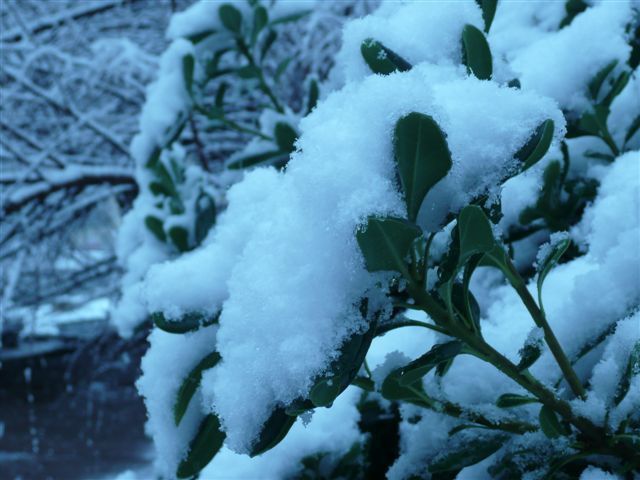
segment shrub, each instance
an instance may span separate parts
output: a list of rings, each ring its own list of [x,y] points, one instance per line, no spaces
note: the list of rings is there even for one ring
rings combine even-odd
[[[629,476],[638,473],[640,350],[637,150],[637,80],[637,11],[627,4],[541,6],[487,2],[384,4],[373,14],[345,25],[342,47],[325,88],[333,89],[301,123],[263,122],[259,132],[271,137],[269,162],[291,158],[285,169],[254,168],[226,192],[227,207],[211,232],[193,252],[149,269],[140,290],[155,324],[139,385],[150,415],[149,426],[158,450],[158,467],[167,475],[194,477],[213,459],[209,472],[271,467],[281,477],[321,478],[379,476],[388,468],[389,478],[455,478],[459,473],[504,478],[570,477],[599,468]],[[242,54],[241,25],[262,25],[260,5],[252,5],[253,23],[241,23],[246,15],[227,3],[217,10],[223,26],[233,32]],[[271,98],[263,72],[250,71],[259,91]],[[255,165],[235,156],[229,166]],[[297,417],[309,425],[309,443]],[[192,71],[187,47],[181,61]],[[188,91],[196,72],[183,79]],[[279,120],[279,102],[270,103]]]

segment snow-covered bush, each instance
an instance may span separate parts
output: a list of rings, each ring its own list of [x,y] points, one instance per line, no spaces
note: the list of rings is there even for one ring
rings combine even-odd
[[[138,386],[149,411],[148,429],[157,447],[157,469],[167,476],[208,478],[244,477],[359,478],[386,472],[389,478],[497,478],[588,477],[603,471],[630,476],[640,470],[640,225],[638,9],[629,2],[484,2],[384,2],[375,13],[345,24],[342,46],[316,107],[298,123],[310,107],[288,112],[270,89],[263,70],[254,69],[241,40],[263,22],[258,4],[216,4],[220,20],[248,62],[236,73],[252,79],[270,104],[260,118],[254,142],[229,160],[231,166],[256,165],[250,158],[276,162],[276,167],[253,168],[225,192],[226,208],[207,237],[187,244],[192,251],[160,264],[156,255],[138,275],[135,294],[142,316],[151,313],[155,324]],[[191,43],[176,41],[173,68],[187,103],[194,101],[200,76]],[[382,427],[367,427],[370,416],[387,420],[399,442],[394,446]],[[400,456],[380,463],[380,443]],[[200,196],[198,188],[186,183],[181,195]],[[153,137],[143,158],[164,144]],[[161,227],[168,239],[172,222],[169,214]],[[179,124],[173,117],[158,132]],[[277,130],[287,128],[286,143]]]
[[[162,56],[157,80],[148,87],[147,99],[140,118],[140,131],[131,144],[131,153],[137,165],[136,180],[140,189],[134,207],[125,217],[118,241],[118,258],[124,269],[122,296],[114,311],[114,321],[122,335],[128,335],[149,317],[140,299],[141,281],[151,265],[195,248],[200,244],[215,221],[217,210],[226,204],[225,189],[241,177],[241,169],[257,165],[284,166],[294,148],[299,120],[315,106],[319,94],[317,78],[325,78],[343,14],[338,6],[324,6],[311,14],[311,1],[267,3],[241,1],[225,3],[202,1],[172,17],[166,34],[173,42]]]

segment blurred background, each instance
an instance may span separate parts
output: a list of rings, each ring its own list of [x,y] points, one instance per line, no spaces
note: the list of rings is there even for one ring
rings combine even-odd
[[[125,341],[108,325],[111,303],[118,295],[120,273],[114,251],[116,231],[123,213],[129,208],[137,192],[129,144],[138,127],[138,115],[145,99],[145,86],[154,78],[159,56],[168,44],[164,33],[171,14],[190,6],[192,0],[1,0],[0,5],[0,183],[2,203],[0,230],[1,305],[0,318],[0,478],[97,478],[150,463],[150,442],[144,435],[145,410],[133,384],[139,373],[139,360],[145,348],[145,328]]]

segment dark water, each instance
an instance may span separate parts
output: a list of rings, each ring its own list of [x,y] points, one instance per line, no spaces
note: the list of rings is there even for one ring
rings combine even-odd
[[[0,479],[59,479],[63,480],[108,478],[128,469],[137,469],[151,464],[151,445],[144,433],[145,412],[143,403],[136,393],[134,383],[139,375],[139,360],[145,348],[144,335],[126,343],[111,332],[105,332],[92,340],[72,343],[65,348],[43,355],[5,360],[0,369],[0,434]]]

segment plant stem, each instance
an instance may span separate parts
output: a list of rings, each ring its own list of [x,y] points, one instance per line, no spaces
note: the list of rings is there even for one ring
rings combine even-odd
[[[284,111],[273,92],[266,82],[264,76],[262,69],[256,62],[249,48],[242,38],[239,38],[237,41],[239,51],[243,54],[251,66],[258,68],[260,73],[258,79],[260,84],[260,88],[268,97],[272,103],[276,111],[283,113]]]
[[[509,258],[505,256],[507,263],[506,267],[510,270],[509,280],[516,291],[538,327],[543,329],[545,340],[565,377],[575,395],[583,399],[586,397],[586,393],[579,379],[550,326],[547,321],[546,317],[528,290],[524,281]]]
[[[550,407],[587,436],[593,439],[599,445],[605,436],[603,429],[598,427],[587,419],[575,416],[568,403],[556,397],[554,393],[532,377],[522,374],[518,367],[478,336],[463,326],[450,321],[447,313],[428,293],[421,289],[411,280],[409,284],[409,292],[416,301],[418,307],[427,313],[436,323],[445,327],[451,334],[464,342],[473,349],[479,358],[491,364],[532,394],[544,404]]]
[[[431,398],[420,389],[412,387],[407,387],[424,402],[421,405],[434,411],[440,413],[459,419],[468,420],[490,429],[522,434],[528,432],[536,431],[538,428],[534,425],[523,422],[516,422],[502,421],[494,422],[489,420],[481,414],[476,412],[464,409],[458,405],[450,401]]]

